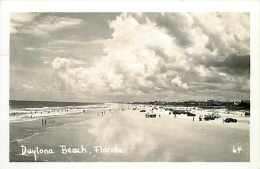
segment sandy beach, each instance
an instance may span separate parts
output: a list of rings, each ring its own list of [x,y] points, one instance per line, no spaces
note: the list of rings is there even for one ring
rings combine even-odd
[[[221,161],[227,162],[232,161],[249,161],[249,118],[245,119],[241,118],[237,123],[223,123],[221,119],[210,121],[200,121],[191,117],[181,115],[171,116],[167,112],[162,109],[158,109],[156,113],[160,113],[160,118],[145,118],[144,113],[139,110],[151,111],[151,106],[137,106],[129,105],[111,104],[105,109],[100,109],[89,112],[46,117],[47,124],[42,126],[41,118],[30,121],[18,122],[14,122],[10,123],[10,161],[112,161],[153,161],[194,162],[204,161],[208,162]],[[242,150],[237,151],[237,147]],[[30,149],[35,151],[30,152]]]

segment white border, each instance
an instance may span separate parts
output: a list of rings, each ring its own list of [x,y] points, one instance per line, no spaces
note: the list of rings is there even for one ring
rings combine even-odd
[[[26,1],[21,0],[17,1],[0,1],[0,75],[0,136],[1,140],[0,147],[0,169],[13,168],[47,168],[83,168],[87,167],[94,168],[103,168],[107,167],[114,168],[130,168],[134,167],[147,168],[154,168],[163,167],[168,168],[177,167],[181,169],[184,168],[214,168],[218,169],[221,168],[252,169],[256,168],[260,169],[260,114],[259,110],[260,90],[259,91],[260,81],[259,77],[260,69],[260,51],[259,46],[260,42],[260,2],[256,0],[249,1],[235,0],[226,1],[220,0],[213,0],[209,1],[205,0],[187,1],[176,1],[172,2],[168,1],[152,1],[148,2],[144,0],[131,2],[127,1],[95,1],[85,2],[87,1],[42,1],[38,0],[32,1]],[[11,12],[163,12],[210,12],[214,11],[225,12],[250,12],[251,28],[250,37],[251,49],[251,79],[250,77],[251,111],[250,138],[250,162],[242,163],[238,162],[232,163],[199,163],[195,162],[189,163],[181,163],[177,162],[171,163],[116,163],[112,162],[106,163],[101,162],[97,163],[87,163],[83,162],[79,163],[70,162],[62,163],[53,162],[47,163],[9,163],[9,115],[8,111],[9,85],[9,17]]]

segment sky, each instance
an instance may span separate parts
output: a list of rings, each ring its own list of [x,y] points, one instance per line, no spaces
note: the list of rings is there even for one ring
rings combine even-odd
[[[10,99],[23,100],[75,101],[90,102],[108,102],[151,101],[156,100],[169,101],[192,100],[205,100],[210,99],[231,101],[250,98],[250,17],[248,13],[221,13],[216,13],[13,13],[11,17],[10,36]]]

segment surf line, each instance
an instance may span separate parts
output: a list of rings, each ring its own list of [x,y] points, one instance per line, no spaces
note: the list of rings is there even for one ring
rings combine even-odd
[[[35,162],[36,160],[37,162],[37,155],[40,154],[46,155],[53,154],[55,153],[53,149],[51,148],[48,149],[44,148],[39,148],[38,146],[33,148],[29,148],[23,145],[19,146],[21,147],[22,151],[20,155],[26,156],[27,155],[33,154]]]

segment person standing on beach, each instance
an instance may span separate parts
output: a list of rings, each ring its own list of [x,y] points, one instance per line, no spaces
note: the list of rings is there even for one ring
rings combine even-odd
[[[45,121],[45,127],[47,123],[47,122],[46,118]]]
[[[193,121],[194,123],[194,119],[195,119],[193,115]]]

